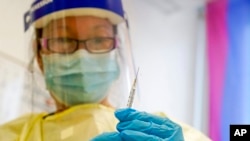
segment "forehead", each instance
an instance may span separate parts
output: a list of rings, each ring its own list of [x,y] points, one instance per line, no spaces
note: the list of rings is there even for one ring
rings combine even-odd
[[[76,32],[88,32],[96,30],[100,30],[103,29],[112,31],[113,29],[113,27],[111,23],[107,19],[91,16],[70,16],[72,17],[67,17],[51,21],[45,28],[44,27],[45,32],[58,31],[60,32],[61,30],[65,31]]]

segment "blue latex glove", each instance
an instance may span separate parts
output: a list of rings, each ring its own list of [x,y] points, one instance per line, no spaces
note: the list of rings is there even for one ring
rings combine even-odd
[[[118,119],[120,121],[117,126],[117,130],[120,132],[116,132],[106,133],[96,137],[93,141],[97,141],[101,140],[103,141],[107,140],[128,141],[141,141],[145,140],[156,141],[184,141],[184,140],[181,127],[167,118],[164,118],[143,112],[141,112],[128,108],[124,109],[120,109],[115,112],[115,115]]]
[[[123,141],[120,135],[120,133],[116,132],[107,132],[109,133],[104,133],[100,135],[99,135],[96,137],[90,140],[93,141]]]

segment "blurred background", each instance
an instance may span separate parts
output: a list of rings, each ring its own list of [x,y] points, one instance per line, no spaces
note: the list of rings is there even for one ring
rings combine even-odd
[[[139,104],[134,108],[151,112],[163,112],[169,116],[184,122],[192,126],[207,135],[215,141],[227,140],[229,124],[250,124],[250,106],[249,102],[250,98],[250,57],[250,43],[247,39],[250,35],[250,17],[249,13],[250,5],[247,0],[213,0],[209,1],[201,0],[124,0],[124,5],[129,21],[130,33],[134,59],[136,68],[140,68],[138,88],[139,94]],[[30,81],[27,72],[28,55],[24,35],[23,14],[29,7],[32,0],[1,0],[0,5],[0,118],[0,124],[7,122],[33,110],[40,111],[53,111],[54,107],[53,102],[47,93],[35,88],[36,98],[31,96],[31,90]],[[232,115],[238,115],[239,119]]]

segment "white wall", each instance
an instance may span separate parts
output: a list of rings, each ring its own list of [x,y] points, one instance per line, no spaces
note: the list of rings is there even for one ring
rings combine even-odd
[[[24,62],[26,61],[26,56],[27,54],[24,46],[24,39],[23,32],[24,34],[23,15],[24,11],[27,10],[29,0],[21,0],[23,1],[17,0],[1,0],[0,3],[0,14],[1,18],[0,23],[0,51],[8,54],[15,57],[16,58],[21,61]]]
[[[197,41],[198,25],[199,23],[197,5],[195,3],[186,7],[182,5],[180,5],[179,9],[169,13],[159,8],[158,9],[151,3],[144,0],[128,0],[126,6],[128,10],[128,16],[130,20],[130,26],[136,66],[140,68],[140,74],[139,78],[140,88],[140,93],[142,108],[148,111],[163,111],[169,115],[177,118],[190,124],[194,124],[193,121],[195,84],[195,77]],[[206,123],[206,120],[201,122]]]
[[[151,112],[162,111],[169,115],[181,120],[192,125],[195,125],[194,120],[194,109],[195,103],[194,99],[196,82],[196,67],[197,35],[197,29],[199,22],[197,15],[197,7],[196,3],[179,5],[179,7],[169,13],[168,11],[163,8],[158,8],[152,4],[153,0],[124,0],[126,10],[128,14],[131,32],[131,36],[134,53],[136,67],[140,67],[139,83],[140,99],[141,105],[138,109],[146,110]],[[0,51],[18,59],[22,62],[27,62],[27,55],[26,48],[23,43],[24,39],[23,34],[23,14],[28,6],[29,0],[1,0],[0,5],[0,17],[2,17],[0,24]],[[206,119],[202,118],[199,122],[204,123],[199,127],[204,132],[206,132]],[[207,112],[202,110],[202,112],[197,115],[203,115]],[[203,110],[205,105],[200,105]]]

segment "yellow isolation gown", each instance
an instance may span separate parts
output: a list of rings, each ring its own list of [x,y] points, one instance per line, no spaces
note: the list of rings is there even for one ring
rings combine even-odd
[[[116,125],[118,122],[114,115],[114,109],[98,104],[85,104],[83,105],[75,106],[68,109],[62,112],[54,114],[49,115],[45,113],[26,115],[28,116],[21,117],[15,120],[0,126],[0,141],[87,141],[100,134],[104,132],[109,132],[116,131]],[[182,128],[185,140],[186,141],[211,141],[207,137],[200,132],[185,124],[177,122]],[[161,113],[159,113],[160,116],[165,116]]]

